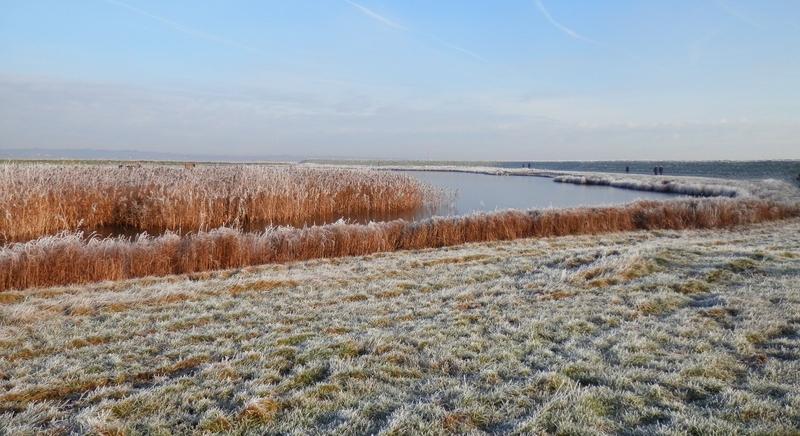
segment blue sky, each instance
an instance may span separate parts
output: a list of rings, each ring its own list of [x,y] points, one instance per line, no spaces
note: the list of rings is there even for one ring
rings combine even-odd
[[[800,2],[789,0],[564,1],[546,0],[468,1],[307,0],[278,1],[234,0],[182,1],[129,0],[0,0],[0,148],[86,148],[236,154],[445,159],[717,159],[800,158]]]

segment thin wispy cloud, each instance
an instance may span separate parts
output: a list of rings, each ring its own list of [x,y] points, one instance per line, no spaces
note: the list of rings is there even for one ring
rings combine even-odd
[[[393,29],[405,32],[413,32],[410,28],[394,21],[362,5],[350,0],[344,0],[350,5],[365,15],[382,24]],[[447,48],[461,53],[474,59],[484,63],[488,62],[485,58],[474,52],[458,45],[451,43],[436,36],[419,32],[414,32],[415,33],[426,38],[434,40],[438,44]]]
[[[193,28],[168,18],[153,13],[119,0],[101,0],[108,4],[113,5],[158,22],[174,31],[187,35],[194,38],[228,46],[242,50],[257,53],[262,53],[259,49],[221,36]]]
[[[574,39],[596,45],[604,45],[599,42],[590,38],[584,36],[559,22],[553,17],[540,0],[534,0],[534,2],[542,14],[550,24],[563,33]]]
[[[349,4],[367,16],[387,26],[399,30],[406,31],[410,30],[407,27],[397,23],[381,15],[362,5],[357,3],[350,0],[344,0]]]
[[[744,23],[754,28],[763,30],[764,26],[757,22],[725,0],[714,0],[714,4],[725,13],[730,16],[735,18]]]
[[[459,46],[446,41],[433,35],[433,37],[436,41],[443,46],[466,55],[472,58],[481,62],[487,63],[488,61],[484,58],[478,54],[465,48]]]
[[[717,28],[706,32],[704,36],[690,43],[688,47],[688,52],[689,58],[693,61],[698,61],[702,59],[706,50],[707,45],[719,36],[722,32],[722,28]]]

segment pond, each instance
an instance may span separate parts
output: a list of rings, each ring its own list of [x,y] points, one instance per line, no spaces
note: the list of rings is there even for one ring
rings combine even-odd
[[[590,186],[555,182],[550,178],[531,176],[500,176],[461,172],[419,171],[399,171],[434,186],[455,192],[455,197],[452,201],[431,210],[422,211],[416,214],[415,219],[420,219],[432,216],[462,215],[480,211],[491,211],[507,209],[562,208],[585,206],[604,206],[628,203],[638,199],[663,200],[677,197],[674,194],[629,190],[603,186]]]

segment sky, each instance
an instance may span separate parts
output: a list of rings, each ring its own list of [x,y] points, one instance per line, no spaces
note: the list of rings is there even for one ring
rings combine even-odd
[[[800,159],[800,0],[569,1],[565,0],[395,0],[0,0],[0,149],[72,149],[129,150],[223,155],[475,160],[733,159]]]

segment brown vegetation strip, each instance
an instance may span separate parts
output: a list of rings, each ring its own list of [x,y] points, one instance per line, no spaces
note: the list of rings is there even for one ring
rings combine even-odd
[[[618,207],[533,211],[508,211],[459,217],[435,218],[417,222],[395,221],[366,224],[335,224],[302,228],[279,228],[263,233],[247,233],[225,228],[186,236],[168,235],[131,241],[123,239],[98,239],[85,241],[78,234],[44,238],[0,250],[0,290],[58,285],[186,273],[270,263],[367,254],[386,251],[443,247],[464,243],[580,234],[593,234],[644,229],[679,229],[720,228],[800,216],[800,207],[758,200],[701,199],[662,202],[642,201]]]
[[[1,164],[0,169],[0,241],[24,241],[65,231],[104,229],[159,233],[169,230],[188,232],[225,226],[295,225],[335,220],[342,216],[372,218],[396,217],[411,214],[439,197],[434,189],[411,177],[396,173],[367,170],[304,168],[257,165],[211,165],[189,169],[165,166],[151,166],[128,168],[111,165],[36,165]]]

